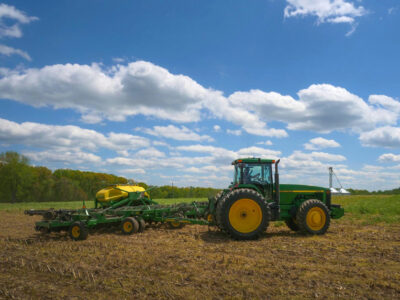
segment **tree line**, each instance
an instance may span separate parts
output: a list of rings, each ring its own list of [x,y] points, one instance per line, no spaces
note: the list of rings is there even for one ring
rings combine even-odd
[[[28,158],[16,152],[10,152],[0,153],[0,202],[14,203],[19,202],[40,202],[71,201],[94,200],[97,191],[105,187],[115,184],[136,184],[142,186],[146,189],[152,187],[143,182],[135,182],[134,180],[110,174],[66,169],[59,169],[54,171],[42,166],[31,166]],[[212,196],[220,190],[210,188],[190,187],[161,186],[155,187],[149,192],[154,199],[165,198],[202,198]]]

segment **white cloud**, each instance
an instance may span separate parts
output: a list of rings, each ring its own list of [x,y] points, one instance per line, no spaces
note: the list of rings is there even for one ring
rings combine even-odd
[[[119,172],[123,174],[132,175],[140,174],[144,174],[147,172],[143,169],[137,168],[134,168],[130,169],[120,169]]]
[[[191,122],[200,120],[200,114],[201,100],[205,97],[212,97],[215,92],[205,89],[187,76],[171,74],[165,69],[147,62],[139,61],[125,66],[117,65],[108,70],[102,70],[98,64],[86,65],[71,64],[46,66],[41,69],[27,69],[17,74],[11,74],[0,79],[0,97],[11,99],[35,106],[51,106],[56,109],[65,108],[72,108],[83,114],[83,119],[91,122],[105,118],[116,121],[123,121],[126,117],[141,114],[181,122]]]
[[[79,164],[99,164],[103,162],[101,157],[91,153],[87,153],[79,151],[55,151],[45,150],[47,151],[36,152],[28,151],[22,153],[32,160],[37,162],[48,163],[61,163],[74,165]]]
[[[266,141],[258,142],[257,144],[261,145],[265,145],[269,146],[273,145],[272,141],[268,140]]]
[[[221,128],[219,125],[214,125],[213,128],[215,132],[220,132]]]
[[[165,153],[160,151],[153,147],[148,148],[144,149],[143,149],[139,151],[135,154],[135,157],[153,158],[154,157],[160,158],[165,157]]]
[[[238,151],[237,154],[242,157],[244,156],[253,157],[267,158],[274,159],[278,158],[281,154],[281,152],[279,151],[267,149],[259,147],[256,147],[252,146],[254,147],[243,148]]]
[[[389,15],[393,14],[397,11],[398,7],[392,7],[388,9],[388,13]]]
[[[316,150],[326,148],[331,148],[340,147],[340,144],[338,143],[334,140],[329,140],[321,137],[317,137],[310,140],[309,143],[304,144],[305,149],[310,150]]]
[[[21,24],[26,24],[39,19],[36,17],[27,16],[25,12],[19,10],[12,6],[5,4],[0,4],[0,39],[5,37],[18,38],[22,37]],[[28,53],[22,50],[11,47],[6,45],[0,44],[0,54],[8,56],[14,55],[18,55],[31,62],[31,58]]]
[[[114,121],[123,121],[129,116],[134,116],[139,114],[177,122],[200,122],[204,117],[222,119],[242,127],[230,133],[246,132],[255,135],[281,138],[289,136],[284,129],[268,128],[267,122],[277,121],[286,124],[289,130],[308,130],[325,133],[337,130],[351,129],[356,132],[371,130],[380,125],[391,125],[396,124],[400,111],[391,109],[398,102],[390,97],[371,95],[370,104],[343,88],[325,84],[315,84],[298,92],[298,100],[275,92],[265,92],[258,90],[251,90],[247,92],[238,91],[225,98],[222,92],[203,87],[187,76],[171,74],[165,69],[148,62],[140,61],[125,65],[118,65],[103,70],[99,64],[85,65],[72,64],[47,66],[40,69],[12,70],[0,70],[3,75],[0,79],[0,98],[18,101],[35,106],[50,106],[56,109],[67,108],[73,109],[81,113],[83,122],[94,123],[99,122],[105,118]],[[184,136],[182,140],[211,140],[210,136],[202,136],[184,127],[164,127],[149,129],[154,135]],[[169,134],[169,128],[176,133]],[[187,135],[181,135],[182,131],[186,131]]]
[[[374,104],[394,112],[399,113],[400,113],[400,102],[390,97],[383,95],[370,95],[368,101],[372,104]]]
[[[43,148],[61,148],[69,150],[72,149],[87,149],[94,152],[100,148],[110,149],[116,151],[123,149],[127,150],[145,147],[149,146],[149,141],[145,138],[128,134],[111,132],[107,136],[93,130],[85,129],[71,125],[64,126],[56,125],[49,125],[31,122],[18,123],[0,118],[0,141],[9,144],[21,144],[34,147]]]
[[[242,132],[241,130],[232,130],[228,129],[225,131],[229,134],[239,136],[243,133]]]
[[[28,53],[19,49],[17,49],[4,45],[0,44],[0,54],[8,56],[10,56],[15,54],[20,56],[24,58],[29,61],[31,61],[31,58]]]
[[[191,130],[184,126],[179,127],[172,125],[166,126],[154,126],[153,129],[147,128],[137,128],[134,130],[143,132],[150,135],[183,141],[213,141],[213,138],[207,135],[200,135]]]
[[[226,120],[242,127],[246,132],[258,135],[283,137],[288,135],[283,129],[268,129],[265,122],[261,121],[255,114],[245,110],[238,110],[232,107],[230,102],[223,96],[222,92],[204,88],[188,76],[172,74],[165,69],[148,62],[138,61],[124,65],[117,65],[107,69],[102,69],[99,64],[85,65],[71,64],[46,66],[40,69],[27,69],[11,72],[6,72],[0,80],[0,97],[25,103],[34,106],[50,106],[56,109],[68,108],[73,109],[82,114],[82,120],[89,123],[99,122],[104,118],[114,121],[123,121],[129,116],[134,116],[139,114],[177,122],[196,122],[201,120],[203,108],[212,117]]]
[[[239,149],[238,151],[234,151],[219,147],[200,145],[192,145],[188,146],[179,146],[175,148],[179,151],[196,152],[209,154],[211,156],[205,157],[204,163],[206,162],[224,166],[229,165],[231,162],[239,157],[248,157],[250,156],[274,159],[281,155],[282,152],[259,147],[252,147]]]
[[[338,0],[286,0],[288,4],[285,8],[284,13],[285,18],[302,16],[300,17],[311,16],[317,17],[318,23],[353,23],[357,17],[361,17],[367,13],[367,10],[362,6],[357,6],[354,1]]]
[[[125,62],[125,59],[124,58],[116,57],[111,59],[113,60],[113,61],[117,63],[121,63]]]
[[[10,37],[19,38],[23,35],[20,26],[22,24],[27,24],[34,21],[39,19],[36,17],[27,16],[25,12],[19,10],[12,6],[5,4],[0,4],[0,37]],[[8,20],[12,20],[13,24],[4,21],[8,19]]]
[[[306,153],[299,151],[294,151],[293,154],[288,157],[290,159],[296,161],[316,161],[314,160],[323,161],[333,162],[336,161],[345,161],[346,159],[347,158],[341,155],[333,154],[322,152],[316,152]]]
[[[400,155],[392,154],[393,153],[389,153],[385,154],[383,154],[377,159],[381,162],[400,162]]]
[[[396,148],[400,147],[400,128],[398,127],[385,126],[383,127],[377,128],[371,131],[362,133],[359,138],[363,146],[379,147]]]
[[[261,120],[272,121],[280,121],[288,124],[287,127],[292,130],[309,130],[324,133],[328,133],[334,130],[341,130],[350,128],[355,131],[366,130],[371,129],[378,124],[395,124],[398,118],[398,114],[383,108],[380,108],[369,105],[357,96],[340,87],[336,87],[329,84],[315,84],[298,92],[299,100],[296,100],[290,96],[284,96],[274,92],[265,92],[258,90],[251,90],[248,92],[236,92],[228,97],[233,106],[242,109],[247,109],[255,113]]]

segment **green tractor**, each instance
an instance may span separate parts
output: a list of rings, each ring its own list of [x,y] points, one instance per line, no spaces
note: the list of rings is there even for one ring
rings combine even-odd
[[[211,218],[214,217],[214,223],[221,229],[236,239],[252,239],[256,238],[265,231],[271,221],[284,221],[291,230],[311,234],[324,234],[329,227],[331,218],[336,219],[344,216],[344,210],[338,205],[331,204],[331,194],[328,188],[313,186],[289,184],[279,184],[278,161],[258,158],[236,159],[233,164],[235,168],[233,181],[229,187],[218,194],[210,203]],[[275,172],[273,177],[273,164],[275,168]]]
[[[107,226],[119,227],[123,234],[131,234],[144,231],[148,224],[155,223],[166,223],[171,228],[180,228],[186,224],[217,226],[235,239],[249,240],[259,237],[267,228],[270,221],[284,220],[291,230],[312,234],[325,234],[330,224],[330,219],[340,218],[344,214],[344,210],[338,205],[331,204],[330,189],[314,186],[279,184],[278,161],[255,158],[236,159],[232,164],[235,166],[234,180],[228,189],[223,190],[215,197],[206,202],[181,203],[173,205],[161,205],[151,199],[148,191],[141,187],[132,185],[116,185],[104,188],[96,194],[95,208],[89,209],[84,208],[73,210],[68,209],[30,210],[24,212],[28,215],[41,215],[43,219],[35,223],[35,230],[45,233],[68,231],[73,240],[82,240],[87,238],[89,229]],[[275,168],[275,172],[273,177],[273,164]]]

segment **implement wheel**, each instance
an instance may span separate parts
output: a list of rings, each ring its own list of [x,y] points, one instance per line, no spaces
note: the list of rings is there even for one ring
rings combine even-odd
[[[270,209],[260,194],[253,190],[249,189],[238,189],[229,193],[219,201],[216,210],[218,222],[223,229],[235,239],[244,240],[256,239],[265,231],[269,224],[271,217]]]
[[[84,240],[87,238],[88,234],[88,230],[84,223],[77,221],[79,222],[74,222],[69,228],[69,233],[70,237],[74,240]]]
[[[287,220],[285,220],[285,222],[288,227],[289,228],[293,231],[299,231],[300,229],[297,222],[295,217],[292,218]]]
[[[124,219],[121,224],[121,230],[123,234],[128,235],[138,232],[139,228],[139,224],[137,220],[131,217],[128,217]]]
[[[144,232],[146,225],[145,220],[143,219],[139,219],[139,228],[138,232]]]
[[[167,222],[167,226],[171,229],[179,229],[184,227],[185,225],[185,224],[178,221],[174,221],[176,222]]]
[[[325,233],[329,227],[330,223],[330,216],[329,211],[325,204],[318,200],[314,199],[310,199],[303,202],[299,208],[296,218],[297,224],[298,222],[299,229],[305,233],[320,235]]]

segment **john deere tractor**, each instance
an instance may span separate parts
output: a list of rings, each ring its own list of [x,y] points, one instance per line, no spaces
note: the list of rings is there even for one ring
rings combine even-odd
[[[186,224],[217,226],[235,239],[255,239],[266,230],[270,221],[284,220],[291,230],[314,234],[322,234],[326,232],[330,224],[330,219],[340,218],[344,214],[344,210],[338,205],[331,204],[331,198],[330,189],[314,186],[279,184],[278,161],[255,158],[236,159],[232,164],[235,168],[234,179],[231,185],[207,202],[180,203],[173,205],[161,205],[151,199],[148,191],[141,187],[132,185],[116,185],[104,188],[96,194],[95,208],[87,209],[84,204],[82,209],[72,210],[68,209],[30,210],[24,212],[29,215],[43,215],[43,220],[36,222],[35,229],[43,233],[68,231],[73,240],[82,240],[87,238],[88,230],[98,227],[110,226],[119,227],[123,234],[131,234],[144,231],[148,224],[155,223],[166,223],[171,228],[180,228]],[[273,165],[276,169],[273,176]]]
[[[215,207],[215,224],[236,239],[252,239],[257,237],[265,231],[271,221],[284,221],[291,230],[312,234],[324,234],[329,227],[331,218],[335,219],[343,216],[344,210],[338,205],[331,204],[331,198],[330,189],[316,186],[288,184],[279,184],[279,178],[278,167],[279,161],[256,158],[235,159],[232,164],[235,168],[233,181],[229,188],[222,191],[212,201],[211,205]],[[273,177],[273,166],[276,168]]]

